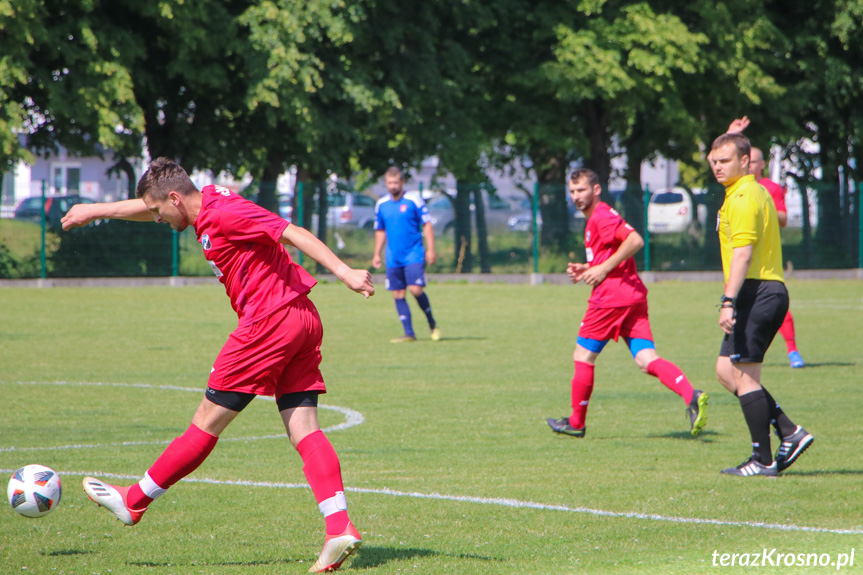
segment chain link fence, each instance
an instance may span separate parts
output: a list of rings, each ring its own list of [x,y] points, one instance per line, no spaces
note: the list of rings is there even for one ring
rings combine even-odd
[[[459,185],[453,190],[420,190],[429,209],[435,234],[438,260],[428,271],[432,273],[563,273],[568,261],[584,261],[584,217],[569,201],[565,184],[557,185],[536,185],[531,189],[498,191],[487,185]],[[64,233],[60,228],[63,204],[55,197],[45,198],[35,215],[0,218],[0,279],[44,278],[206,276],[211,273],[191,228],[179,234],[165,225],[119,221],[102,221]],[[711,271],[721,269],[715,217],[725,194],[715,183],[700,190],[681,188],[658,190],[603,191],[603,199],[615,207],[645,238],[646,246],[636,257],[640,271]],[[863,268],[863,214],[860,209],[863,187],[843,189],[827,185],[813,185],[803,189],[790,185],[786,197],[789,224],[781,230],[785,266],[792,269]],[[350,266],[370,269],[374,248],[374,206],[377,198],[368,193],[305,182],[294,195],[277,195],[275,205],[282,216],[312,230]],[[295,253],[294,257],[314,272],[314,263]]]

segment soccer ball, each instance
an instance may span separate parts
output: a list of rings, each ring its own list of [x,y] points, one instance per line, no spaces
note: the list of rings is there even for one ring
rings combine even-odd
[[[9,503],[16,512],[24,516],[34,518],[42,517],[54,509],[59,503],[62,491],[60,477],[53,469],[37,464],[31,464],[18,469],[12,476],[8,484],[7,495]]]

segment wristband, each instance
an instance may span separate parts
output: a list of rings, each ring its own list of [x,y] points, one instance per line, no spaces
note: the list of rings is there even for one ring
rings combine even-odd
[[[720,302],[717,307],[721,309],[729,308],[734,309],[736,302],[736,298],[727,297],[724,293],[720,298]]]

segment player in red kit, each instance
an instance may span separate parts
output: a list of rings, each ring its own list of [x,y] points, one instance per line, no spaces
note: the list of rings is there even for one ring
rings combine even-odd
[[[601,189],[597,175],[589,169],[578,169],[572,173],[568,184],[572,201],[586,216],[585,242],[587,263],[569,263],[567,272],[573,283],[584,282],[593,288],[579,332],[574,355],[575,372],[571,384],[572,414],[558,419],[547,418],[547,423],[556,433],[584,438],[586,413],[594,385],[594,368],[597,357],[609,340],[623,337],[638,367],[644,372],[657,378],[667,387],[681,397],[687,406],[691,436],[698,436],[706,424],[707,394],[693,388],[683,372],[674,364],[660,357],[656,352],[648,317],[647,290],[638,276],[633,256],[644,244],[642,237],[609,205],[600,201]]]
[[[363,544],[360,535],[348,517],[339,460],[329,441],[319,427],[317,416],[318,395],[327,391],[320,371],[322,328],[316,308],[306,296],[317,281],[291,259],[284,245],[294,246],[330,270],[349,288],[368,297],[375,293],[369,272],[350,268],[312,234],[220,186],[206,186],[200,192],[180,165],[162,157],[153,162],[138,184],[136,199],[112,203],[78,205],[61,220],[64,230],[85,225],[97,219],[109,218],[166,223],[179,232],[192,225],[210,266],[225,288],[240,321],[213,364],[204,396],[185,433],[173,441],[137,483],[127,487],[114,486],[92,477],[84,478],[84,488],[88,496],[128,526],[136,525],[150,504],[175,483],[198,468],[213,450],[223,429],[258,395],[274,396],[288,436],[304,463],[304,472],[326,522],[326,539],[320,555],[310,572],[334,571]]]

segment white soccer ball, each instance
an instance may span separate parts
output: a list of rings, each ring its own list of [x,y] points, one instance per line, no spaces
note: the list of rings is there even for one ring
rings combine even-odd
[[[62,489],[59,475],[53,470],[45,466],[34,464],[30,464],[19,469],[12,475],[7,488],[7,495],[9,503],[16,512],[24,516],[34,518],[42,517],[52,511],[59,504]]]

